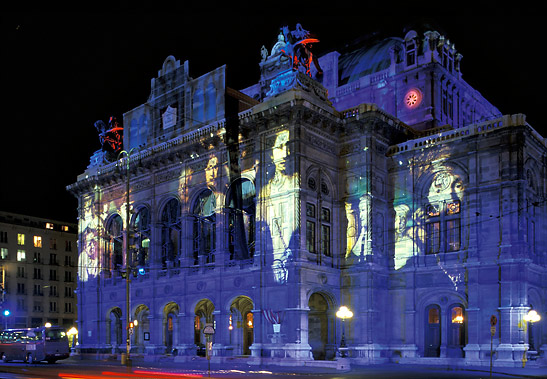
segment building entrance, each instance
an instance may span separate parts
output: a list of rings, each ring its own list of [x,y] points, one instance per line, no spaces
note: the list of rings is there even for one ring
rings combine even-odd
[[[328,314],[329,306],[327,301],[324,296],[318,293],[313,293],[310,298],[308,305],[310,309],[308,317],[308,341],[312,349],[313,358],[316,360],[323,360],[327,359],[327,349],[329,334],[329,318]]]
[[[427,357],[439,357],[440,355],[441,336],[440,309],[437,305],[432,305],[426,308],[426,319],[424,345],[425,343],[424,355]]]

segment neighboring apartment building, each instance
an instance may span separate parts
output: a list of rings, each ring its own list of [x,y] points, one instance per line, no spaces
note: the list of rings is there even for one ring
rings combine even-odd
[[[369,41],[321,56],[316,71],[303,41],[313,41],[302,28],[284,29],[270,51],[263,47],[258,83],[239,92],[226,87],[226,66],[193,79],[187,66],[169,56],[152,82],[148,101],[124,114],[124,149],[131,157],[96,152],[87,168],[68,189],[79,199],[79,296],[80,348],[86,352],[116,353],[126,350],[126,319],[139,321],[131,340],[132,351],[152,357],[177,350],[176,360],[194,359],[196,347],[205,344],[204,327],[210,323],[215,329],[213,349],[214,359],[246,355],[256,364],[265,359],[282,365],[336,357],[344,324],[349,358],[355,363],[409,362],[489,365],[491,340],[495,350],[494,365],[520,366],[524,352],[531,349],[545,355],[547,348],[547,320],[546,141],[519,115],[504,116],[461,77],[460,56],[447,38],[434,31],[409,31],[405,36]],[[342,324],[335,313],[342,304],[352,309],[354,317]],[[545,320],[530,326],[523,319],[534,308]],[[118,142],[115,126],[109,130],[98,128],[104,141]],[[128,300],[125,275],[128,266],[132,272]],[[491,335],[490,323],[493,315],[499,322]]]
[[[2,289],[2,300],[1,326],[11,328],[33,327],[43,325],[47,322],[65,327],[67,330],[76,326],[77,314],[76,284],[77,274],[77,228],[76,224],[11,213],[0,211],[0,264]],[[4,310],[9,310],[9,317],[4,315]]]

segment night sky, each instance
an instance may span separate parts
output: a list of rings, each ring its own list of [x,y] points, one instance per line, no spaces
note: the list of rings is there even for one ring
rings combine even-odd
[[[238,89],[245,88],[259,81],[260,48],[264,44],[269,51],[276,41],[280,26],[288,25],[292,30],[299,21],[306,30],[314,32],[321,41],[316,48],[316,54],[342,48],[349,42],[372,33],[402,37],[413,24],[424,22],[432,25],[452,42],[463,56],[461,68],[465,80],[505,114],[524,113],[532,127],[547,137],[547,127],[540,117],[544,96],[539,91],[544,88],[545,60],[542,56],[545,33],[543,12],[519,12],[500,9],[499,4],[493,9],[462,11],[460,16],[444,11],[428,16],[413,16],[411,12],[393,13],[395,6],[384,9],[367,5],[364,11],[349,7],[336,10],[319,8],[310,3],[305,7],[290,8],[288,1],[277,3],[277,11],[271,12],[240,7],[199,9],[184,7],[184,11],[169,8],[160,13],[156,8],[119,7],[119,11],[110,13],[5,13],[1,15],[2,44],[1,69],[3,91],[2,112],[2,143],[0,159],[0,210],[76,223],[77,200],[64,189],[89,165],[89,156],[101,147],[93,123],[100,119],[106,122],[111,115],[121,118],[123,114],[145,102],[149,96],[151,78],[156,77],[166,57],[172,55],[182,62],[189,60],[190,76],[196,78],[222,65],[227,64],[229,86]]]

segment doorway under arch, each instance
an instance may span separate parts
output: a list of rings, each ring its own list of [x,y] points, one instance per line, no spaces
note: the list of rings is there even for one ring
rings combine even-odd
[[[165,306],[163,314],[164,345],[167,353],[171,353],[173,351],[173,347],[177,344],[176,338],[177,332],[178,327],[177,316],[179,312],[179,307],[175,302],[170,302]]]
[[[433,304],[426,307],[425,312],[425,321],[424,352],[424,357],[440,357],[441,335],[441,310],[439,306],[435,304]]]
[[[108,312],[107,319],[107,325],[106,341],[107,345],[111,345],[113,353],[117,352],[117,350],[122,344],[122,312],[119,307],[115,307]]]
[[[318,292],[314,292],[310,297],[308,302],[308,306],[310,310],[308,314],[308,342],[312,349],[312,353],[314,360],[324,360],[333,358],[334,356],[333,340],[334,336],[334,320],[330,311],[331,307],[326,296]]]
[[[145,305],[141,304],[136,308],[135,313],[135,320],[137,320],[137,324],[135,328],[133,345],[138,353],[144,353],[145,349],[145,345],[149,339],[150,331],[149,317],[150,313],[149,308]]]
[[[251,353],[250,348],[254,341],[254,316],[252,312],[254,305],[251,299],[246,296],[237,296],[232,302],[230,306],[230,315],[232,322],[236,327],[231,330],[231,340],[234,347],[234,355],[250,355]]]
[[[197,303],[195,308],[194,325],[194,342],[197,347],[197,353],[200,355],[204,355],[204,350],[206,341],[205,336],[202,331],[206,323],[214,323],[214,317],[213,313],[215,309],[214,305],[211,300],[207,299],[202,299]]]
[[[466,344],[466,331],[467,319],[463,305],[459,304],[454,304],[449,307],[447,317],[448,315],[448,321],[447,356],[449,357],[464,358],[464,348]]]

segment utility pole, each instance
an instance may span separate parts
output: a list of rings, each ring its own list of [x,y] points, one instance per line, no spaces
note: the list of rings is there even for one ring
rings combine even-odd
[[[126,278],[126,349],[125,362],[122,354],[122,365],[125,363],[128,369],[131,367],[131,362],[130,357],[132,328],[130,328],[131,320],[130,294],[131,270],[130,257],[131,259],[130,248],[130,213],[130,158],[134,148],[129,151],[122,150],[117,157],[119,162],[125,154],[126,184],[126,200],[125,227],[125,249],[126,267],[125,272]]]

